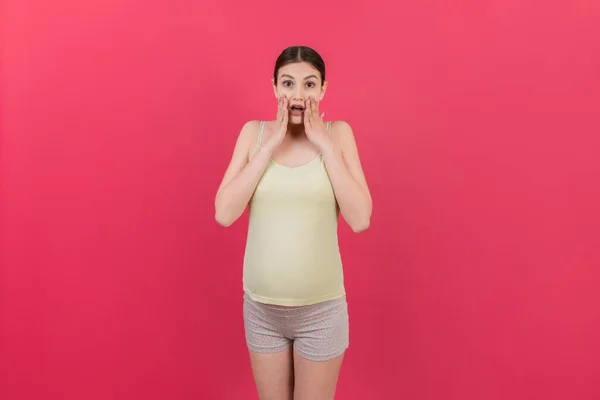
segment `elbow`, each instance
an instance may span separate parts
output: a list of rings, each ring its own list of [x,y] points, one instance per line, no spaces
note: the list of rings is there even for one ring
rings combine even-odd
[[[364,231],[368,229],[370,225],[371,213],[371,208],[364,207],[366,208],[363,210],[356,210],[356,213],[352,215],[345,215],[344,217],[349,226],[354,233],[359,233]]]
[[[215,219],[218,224],[224,227],[230,227],[234,221],[230,216],[228,210],[219,198],[219,194],[217,194],[217,198],[215,200]]]
[[[359,233],[364,231],[368,229],[370,225],[370,218],[365,218],[361,220],[354,223],[350,226],[354,233]]]
[[[235,220],[218,209],[217,209],[215,213],[215,219],[217,223],[223,227],[228,227],[232,225]]]
[[[221,226],[224,227],[228,227],[232,225],[233,221],[228,220],[224,219],[216,218],[217,223]]]
[[[237,209],[236,204],[229,204],[217,200],[215,203],[215,219],[218,224],[224,227],[228,227],[235,223],[239,219],[243,213],[245,209]]]

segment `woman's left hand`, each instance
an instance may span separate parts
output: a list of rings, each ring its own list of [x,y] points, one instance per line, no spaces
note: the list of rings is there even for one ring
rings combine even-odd
[[[306,100],[304,118],[305,131],[308,138],[317,148],[322,153],[326,152],[334,146],[323,121],[324,114],[319,114],[318,101],[312,97],[310,98]]]

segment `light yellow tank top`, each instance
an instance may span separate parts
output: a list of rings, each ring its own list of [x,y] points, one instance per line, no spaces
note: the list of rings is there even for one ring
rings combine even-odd
[[[271,160],[256,188],[249,204],[249,225],[244,259],[243,278],[244,290],[253,301],[284,306],[303,306],[342,297],[345,293],[343,271],[338,244],[338,210],[335,195],[321,154],[300,167],[290,167],[279,164]],[[261,122],[255,154],[261,143],[265,122]],[[331,123],[327,123],[328,133]]]

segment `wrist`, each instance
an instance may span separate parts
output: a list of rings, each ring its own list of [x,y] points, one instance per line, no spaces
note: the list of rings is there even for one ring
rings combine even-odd
[[[265,157],[270,158],[274,150],[275,149],[268,148],[270,147],[261,146],[258,151],[257,153]]]
[[[334,146],[332,140],[328,137],[326,137],[321,140],[315,144],[321,153],[331,152],[333,150]]]
[[[325,158],[330,158],[338,156],[338,154],[341,152],[331,143],[324,146],[321,148],[321,152]]]

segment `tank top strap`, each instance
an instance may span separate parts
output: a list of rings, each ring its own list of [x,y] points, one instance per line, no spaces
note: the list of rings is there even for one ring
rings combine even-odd
[[[327,125],[327,131],[330,136],[331,134],[331,123],[333,122],[329,121],[328,120],[326,127]]]
[[[254,149],[250,157],[250,160],[260,148],[262,141],[263,134],[265,123],[265,121],[260,121],[260,126],[256,144]]]

